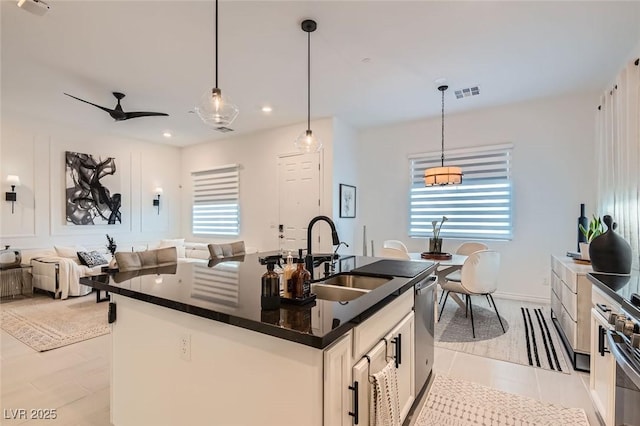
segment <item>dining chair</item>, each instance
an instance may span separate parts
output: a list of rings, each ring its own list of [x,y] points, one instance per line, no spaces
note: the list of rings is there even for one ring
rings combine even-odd
[[[404,251],[400,249],[388,247],[383,247],[380,254],[380,257],[397,259],[410,260],[411,258],[408,252]]]
[[[490,248],[486,244],[478,242],[470,241],[472,242],[464,242],[456,249],[455,253],[458,254],[467,256],[477,251],[483,250],[487,250]]]
[[[159,249],[131,252],[117,252],[114,254],[119,271],[122,272],[133,271],[148,268],[155,268],[177,263],[177,251],[176,247],[168,247]]]
[[[443,305],[438,318],[440,320],[450,292],[466,295],[466,300],[465,317],[470,312],[473,338],[475,338],[475,326],[474,322],[472,296],[482,295],[486,297],[494,308],[502,329],[505,333],[505,329],[492,296],[492,293],[496,291],[500,264],[500,254],[492,250],[483,250],[472,253],[468,256],[463,265],[460,272],[461,277],[460,281],[447,280],[440,285],[445,292]]]
[[[456,249],[455,253],[461,255],[468,256],[473,253],[477,251],[484,250],[488,250],[489,248],[486,244],[478,242],[470,241],[472,242],[464,242]],[[460,270],[458,270],[453,272],[446,277],[447,280],[456,281],[460,281]]]
[[[208,247],[212,260],[238,256],[246,254],[245,244],[243,240],[234,242],[221,244],[209,244]]]
[[[408,253],[408,249],[404,243],[398,240],[385,240],[383,243],[383,248],[391,248],[401,250],[407,253]]]

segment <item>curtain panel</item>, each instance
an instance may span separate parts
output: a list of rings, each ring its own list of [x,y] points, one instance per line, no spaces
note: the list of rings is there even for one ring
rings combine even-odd
[[[627,65],[617,77],[614,85],[601,96],[596,122],[596,155],[598,186],[598,213],[601,217],[609,213],[618,225],[617,232],[630,243],[633,253],[632,268],[638,270],[640,259],[640,66],[637,59]]]

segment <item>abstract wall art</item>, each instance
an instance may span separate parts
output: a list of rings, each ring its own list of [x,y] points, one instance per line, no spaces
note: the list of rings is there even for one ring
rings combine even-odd
[[[122,222],[121,207],[122,196],[120,192],[120,180],[116,173],[116,163],[114,158],[110,157],[104,159],[87,154],[66,151],[65,155],[66,167],[66,191],[65,195],[66,211],[66,221],[68,225],[99,225],[103,224],[114,225]]]

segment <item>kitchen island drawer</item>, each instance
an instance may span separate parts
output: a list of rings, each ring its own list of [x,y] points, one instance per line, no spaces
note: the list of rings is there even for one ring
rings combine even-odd
[[[359,359],[390,331],[389,324],[394,325],[401,321],[413,308],[414,302],[414,292],[410,290],[405,292],[394,301],[378,312],[365,322],[357,326],[353,330],[353,349],[352,353],[354,359]]]

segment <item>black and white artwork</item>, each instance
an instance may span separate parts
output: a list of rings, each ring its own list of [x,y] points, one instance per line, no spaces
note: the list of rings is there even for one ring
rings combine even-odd
[[[94,225],[107,224],[111,225],[122,223],[121,212],[121,198],[119,176],[116,176],[116,163],[114,158],[110,157],[104,159],[87,154],[72,152],[66,152],[65,158],[66,162],[66,222],[70,225]]]
[[[356,218],[356,187],[354,186],[344,184],[340,184],[339,188],[340,190],[340,218]]]

